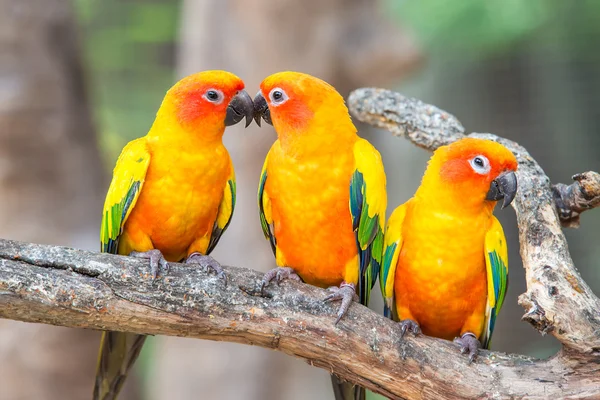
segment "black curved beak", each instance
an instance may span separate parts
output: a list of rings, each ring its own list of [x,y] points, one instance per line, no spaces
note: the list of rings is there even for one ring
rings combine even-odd
[[[228,126],[234,125],[241,121],[245,116],[246,120],[245,128],[251,124],[254,111],[254,107],[252,99],[246,91],[242,90],[235,95],[230,102],[227,108],[225,121],[225,125]]]
[[[261,117],[266,122],[272,126],[272,123],[270,115],[270,111],[267,103],[264,97],[260,92],[255,96],[254,101],[254,119],[258,126],[261,127]]]
[[[502,208],[503,209],[509,205],[515,198],[517,190],[517,178],[515,172],[511,171],[506,171],[498,176],[495,180],[492,181],[490,188],[486,196],[486,200],[497,201],[503,199]]]

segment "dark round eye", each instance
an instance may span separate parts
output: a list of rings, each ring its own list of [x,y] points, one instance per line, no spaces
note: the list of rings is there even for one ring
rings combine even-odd
[[[483,175],[487,174],[490,170],[490,164],[488,159],[483,155],[478,155],[474,157],[469,161],[472,168],[476,173]]]
[[[209,90],[206,94],[207,98],[210,100],[214,101],[218,100],[219,96],[217,92],[214,90]]]
[[[220,104],[224,98],[223,94],[220,90],[214,89],[209,89],[204,93],[204,98],[211,102],[218,104]]]
[[[269,98],[271,102],[272,105],[278,105],[282,104],[287,101],[288,97],[286,93],[283,89],[277,87],[277,88],[272,89],[269,94]]]

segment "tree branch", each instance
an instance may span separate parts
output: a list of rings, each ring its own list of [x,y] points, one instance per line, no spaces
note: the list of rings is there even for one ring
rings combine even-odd
[[[581,213],[588,210],[600,206],[600,174],[592,171],[577,174],[572,177],[575,182],[569,185],[559,183],[552,186],[552,189],[557,210],[561,223],[565,227],[577,228],[579,225],[579,217]]]
[[[262,274],[248,269],[228,267],[229,284],[188,265],[172,264],[167,274],[152,282],[146,261],[133,258],[55,247],[0,240],[0,317],[72,327],[125,331],[143,334],[180,336],[257,345],[305,359],[310,363],[393,399],[412,398],[443,398],[600,397],[600,302],[577,272],[570,257],[556,210],[555,199],[560,198],[559,208],[578,213],[597,204],[597,192],[590,187],[589,173],[568,188],[555,189],[554,196],[547,176],[524,148],[513,142],[488,134],[471,134],[501,142],[515,153],[519,161],[519,192],[513,204],[517,215],[520,242],[528,289],[518,300],[527,312],[523,317],[543,333],[550,332],[564,344],[563,350],[549,360],[535,360],[527,357],[483,351],[475,364],[470,365],[451,342],[423,336],[400,340],[396,324],[358,304],[354,304],[347,315],[336,327],[333,323],[337,305],[324,304],[325,292],[318,288],[294,282],[268,286],[264,297],[256,291]],[[464,136],[464,129],[454,117],[430,105],[385,90],[359,89],[349,99],[350,108],[359,119],[407,137],[417,145],[431,150]]]
[[[519,186],[517,196],[512,205],[516,213],[519,232],[520,251],[526,273],[527,291],[519,297],[519,303],[527,312],[522,318],[529,322],[543,334],[551,333],[568,348],[587,354],[600,355],[600,302],[578,273],[570,256],[556,208],[555,198],[562,199],[558,206],[564,222],[570,220],[584,210],[597,206],[600,201],[600,192],[598,174],[594,172],[576,175],[577,182],[568,187],[556,185],[553,193],[549,179],[539,165],[523,147],[512,141],[489,134],[471,133],[470,136],[494,140],[509,148],[515,155],[519,163],[518,178]],[[354,91],[348,99],[349,107],[356,118],[371,125],[388,130],[397,136],[405,137],[418,146],[431,150],[464,137],[465,130],[455,117],[435,107],[388,90],[365,88]]]
[[[470,365],[451,342],[422,336],[418,338],[409,337],[400,341],[396,324],[356,303],[337,327],[333,323],[337,308],[321,301],[327,294],[321,289],[292,281],[269,286],[263,298],[256,292],[262,273],[242,268],[226,267],[229,279],[227,286],[213,275],[185,265],[171,264],[168,273],[154,282],[149,277],[147,263],[138,259],[57,247],[0,240],[0,317],[74,327],[117,330],[146,334],[172,335],[256,345],[277,350],[300,358],[393,399],[412,398],[480,398],[484,397],[561,396],[580,394],[600,395],[600,364],[587,361],[589,356],[564,352],[549,360],[540,361],[525,357],[483,351],[476,364]]]

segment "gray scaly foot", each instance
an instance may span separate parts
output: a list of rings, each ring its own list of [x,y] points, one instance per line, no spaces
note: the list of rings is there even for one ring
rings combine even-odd
[[[285,279],[290,279],[298,281],[303,281],[301,279],[292,268],[286,267],[278,267],[268,271],[263,277],[260,283],[260,292],[262,293],[265,286],[267,286],[275,278],[278,284]]]
[[[341,300],[341,305],[339,309],[335,323],[336,325],[346,313],[353,301],[358,301],[359,299],[356,293],[355,285],[351,283],[342,282],[341,287],[331,287],[327,289],[332,293],[323,300],[326,302],[338,300]]]
[[[473,333],[469,332],[465,332],[460,338],[454,338],[454,343],[459,344],[461,353],[464,354],[469,353],[469,364],[475,361],[477,357],[479,350],[482,347],[480,342]]]
[[[165,275],[168,271],[168,263],[162,254],[159,249],[154,249],[148,251],[142,252],[132,251],[128,256],[132,257],[150,260],[150,265],[152,277],[152,281],[156,279],[161,269]]]
[[[184,264],[193,264],[198,265],[204,269],[207,273],[210,270],[214,271],[220,279],[221,278],[227,285],[227,275],[218,262],[208,255],[204,255],[198,252],[193,252],[185,259]]]

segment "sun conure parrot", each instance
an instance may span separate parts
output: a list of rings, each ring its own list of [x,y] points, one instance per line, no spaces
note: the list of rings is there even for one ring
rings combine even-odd
[[[516,195],[517,185],[516,175],[517,163],[515,157],[507,148],[493,141],[471,138],[465,138],[436,150],[430,160],[420,186],[412,198],[394,210],[388,221],[385,236],[385,248],[380,280],[385,302],[385,314],[391,318],[394,308],[401,323],[401,336],[409,329],[415,334],[421,331],[427,335],[448,339],[456,338],[463,354],[468,352],[470,361],[474,360],[480,347],[488,348],[496,319],[505,297],[508,278],[507,246],[501,223],[492,215],[497,200],[503,200],[502,209],[510,204]]]
[[[262,288],[274,279],[291,278],[324,288],[329,287],[331,293],[325,300],[341,300],[341,306],[337,315],[336,323],[341,319],[355,298],[367,306],[371,289],[377,277],[382,258],[385,217],[387,201],[385,172],[379,152],[366,140],[358,136],[342,97],[334,88],[325,82],[309,75],[295,72],[280,72],[268,77],[261,83],[260,90],[255,99],[255,121],[260,125],[260,118],[273,125],[278,137],[266,157],[259,184],[258,199],[262,228],[273,249],[278,267],[264,275]],[[340,382],[336,377],[332,376],[337,399],[364,398],[364,389]]]
[[[244,91],[244,82],[233,74],[223,71],[205,71],[183,78],[168,91],[157,113],[156,118],[147,135],[130,142],[124,148],[116,164],[105,202],[101,230],[101,251],[149,259],[152,275],[155,279],[160,267],[166,268],[169,261],[193,263],[215,270],[222,278],[226,277],[217,262],[207,256],[214,248],[229,224],[235,205],[236,186],[233,165],[227,150],[222,143],[222,137],[226,126],[234,125],[246,117],[246,127],[251,123],[253,114],[252,98]],[[97,400],[116,399],[128,372],[138,356],[145,339],[143,335],[119,332],[104,332],[101,343],[93,398]]]

